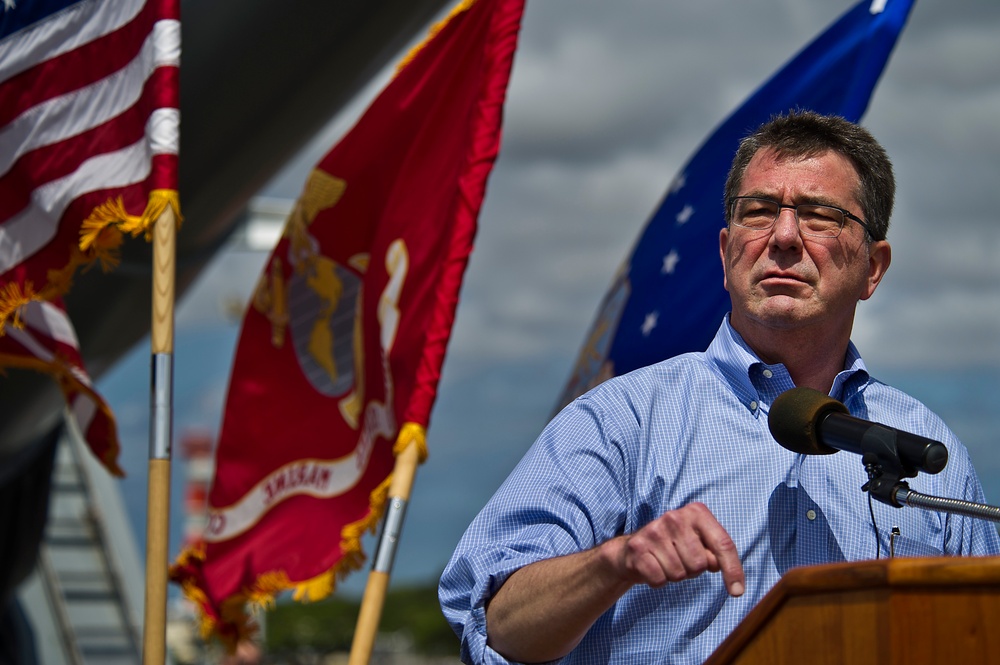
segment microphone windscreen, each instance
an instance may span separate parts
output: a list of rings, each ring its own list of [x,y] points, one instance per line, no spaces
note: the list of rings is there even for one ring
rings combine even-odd
[[[784,392],[776,398],[771,407],[768,417],[768,426],[775,440],[786,449],[802,454],[833,454],[837,449],[824,445],[819,439],[817,428],[822,418],[831,412],[848,413],[847,408],[840,402],[819,391],[803,387],[797,387]]]

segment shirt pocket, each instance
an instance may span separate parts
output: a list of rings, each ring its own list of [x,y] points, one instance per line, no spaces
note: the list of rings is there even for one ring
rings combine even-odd
[[[895,557],[937,557],[945,555],[942,550],[935,546],[919,540],[900,535],[893,538],[893,552]]]

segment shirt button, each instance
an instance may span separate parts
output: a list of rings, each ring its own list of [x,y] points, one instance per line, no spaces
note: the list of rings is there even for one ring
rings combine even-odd
[[[806,516],[808,520],[812,521],[816,519],[816,513],[814,510],[810,509],[806,512]]]
[[[771,370],[767,369],[764,369],[762,373],[764,377],[768,379],[772,378],[773,374]]]
[[[749,403],[749,407],[752,411],[756,411],[758,407],[758,403],[756,401],[752,401]]]

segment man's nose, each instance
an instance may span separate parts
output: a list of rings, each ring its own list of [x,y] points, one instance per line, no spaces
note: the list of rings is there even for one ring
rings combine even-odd
[[[796,246],[800,243],[801,239],[795,208],[783,207],[778,210],[777,217],[772,228],[772,242],[777,246],[781,248],[788,248]]]

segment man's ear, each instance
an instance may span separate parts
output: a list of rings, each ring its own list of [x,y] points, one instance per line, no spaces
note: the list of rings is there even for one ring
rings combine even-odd
[[[723,286],[728,292],[728,280],[727,271],[726,252],[729,240],[728,235],[728,226],[721,229],[719,238],[720,248],[720,258],[722,263],[723,273]]]
[[[866,300],[872,296],[881,280],[885,274],[891,262],[891,248],[887,240],[878,240],[872,242],[869,247],[869,257],[868,278],[865,291],[860,300]]]

